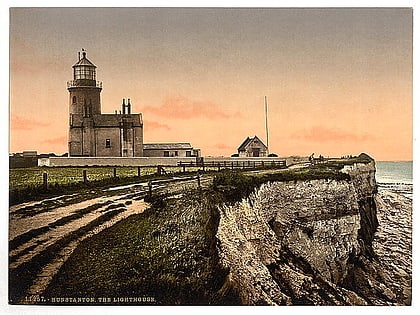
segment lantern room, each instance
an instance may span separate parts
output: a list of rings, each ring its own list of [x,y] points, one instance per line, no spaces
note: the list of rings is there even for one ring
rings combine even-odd
[[[96,66],[90,61],[86,58],[86,51],[82,50],[82,58],[80,58],[80,52],[79,55],[79,61],[74,65],[73,66],[74,76],[74,80],[96,80]]]

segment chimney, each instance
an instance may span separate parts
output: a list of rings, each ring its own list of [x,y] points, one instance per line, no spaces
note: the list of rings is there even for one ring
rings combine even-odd
[[[127,113],[130,114],[131,114],[131,106],[130,99],[128,99],[127,109]]]
[[[125,103],[125,99],[123,99],[122,108],[122,113],[125,114],[125,110],[126,106]]]

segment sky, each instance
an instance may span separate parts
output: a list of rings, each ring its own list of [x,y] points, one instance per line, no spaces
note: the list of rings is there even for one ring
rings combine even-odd
[[[10,112],[10,129],[9,152],[36,150],[40,153],[54,152],[60,154],[67,152],[68,115],[69,99],[66,82],[72,79],[72,65],[77,62],[77,54],[83,47],[87,52],[87,58],[97,66],[97,79],[103,82],[102,99],[102,113],[111,113],[120,108],[123,98],[130,98],[134,112],[143,114],[145,143],[160,142],[189,142],[206,156],[231,156],[246,137],[257,135],[265,142],[264,95],[268,101],[269,151],[280,156],[309,155],[340,156],[365,152],[378,160],[413,160],[413,113],[412,10],[408,8],[241,8],[10,8]]]

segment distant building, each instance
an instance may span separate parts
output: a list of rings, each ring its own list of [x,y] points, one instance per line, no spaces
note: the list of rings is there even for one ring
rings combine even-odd
[[[9,154],[9,168],[17,168],[32,167],[36,167],[37,165],[38,156],[37,155],[37,151],[25,151],[17,153]]]
[[[238,149],[238,153],[239,157],[266,157],[268,149],[266,145],[256,136],[252,137],[254,138],[247,137],[239,147]]]
[[[31,151],[27,150],[29,151],[24,151],[22,152],[22,156],[26,158],[30,158],[37,157],[37,151]]]
[[[143,155],[146,157],[200,157],[200,149],[194,149],[190,143],[151,143],[149,144],[143,144]]]
[[[122,111],[114,114],[102,114],[100,94],[102,89],[102,82],[96,80],[96,67],[91,61],[86,58],[86,52],[82,50],[82,56],[74,66],[73,64],[73,80],[67,82],[67,88],[69,92],[69,135],[68,144],[69,156],[114,157],[132,157],[143,156],[143,123],[141,114],[132,114],[130,99],[122,101]]]

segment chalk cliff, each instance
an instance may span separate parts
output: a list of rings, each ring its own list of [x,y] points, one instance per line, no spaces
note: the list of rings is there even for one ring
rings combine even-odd
[[[373,160],[368,163],[360,163],[346,166],[340,171],[349,174],[350,180],[327,179],[286,182],[269,182],[262,185],[250,196],[237,204],[220,206],[220,222],[216,237],[219,241],[218,250],[221,263],[230,271],[224,289],[234,289],[244,305],[284,305],[299,304],[322,305],[380,305],[396,303],[383,280],[372,245],[375,231],[378,225],[376,210],[375,195],[377,191],[375,179],[375,164]]]

